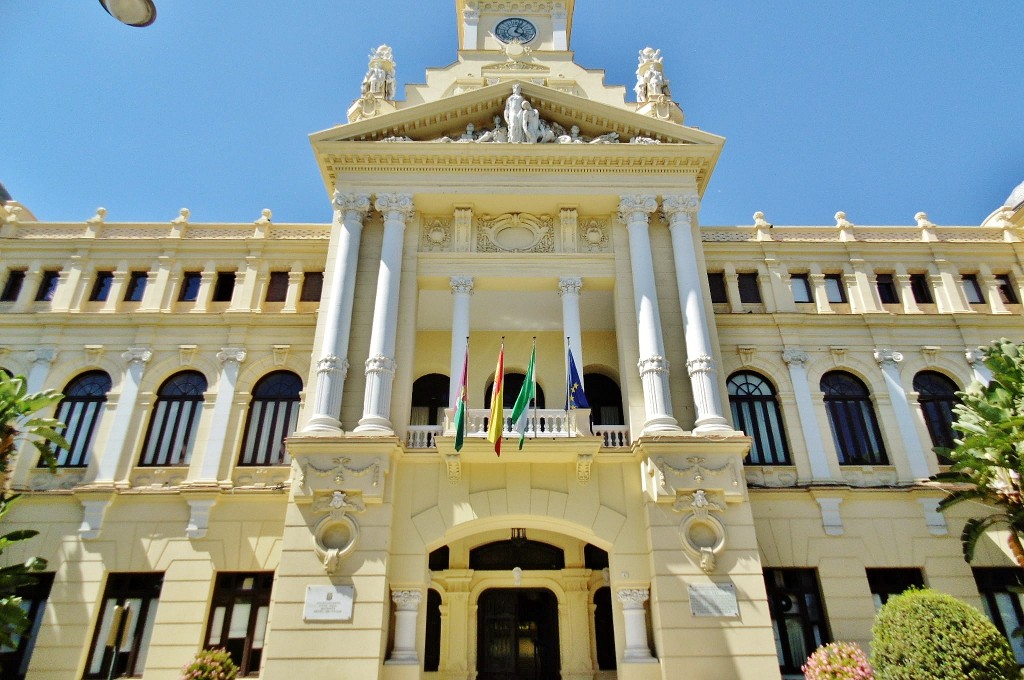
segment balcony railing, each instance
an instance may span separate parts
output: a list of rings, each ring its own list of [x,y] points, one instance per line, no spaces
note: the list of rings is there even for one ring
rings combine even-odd
[[[540,409],[529,411],[526,437],[548,439],[582,436],[592,436],[589,424],[589,410],[575,410],[568,412],[557,409]],[[410,449],[435,448],[435,438],[439,436],[454,436],[453,411],[447,409],[445,425],[413,425],[408,427],[406,445]],[[628,447],[630,443],[628,425],[594,425],[592,435],[602,437],[604,447],[617,448]],[[467,438],[486,438],[490,416],[489,409],[470,409],[467,413],[466,434]],[[511,409],[503,409],[502,437],[517,437],[511,418]]]

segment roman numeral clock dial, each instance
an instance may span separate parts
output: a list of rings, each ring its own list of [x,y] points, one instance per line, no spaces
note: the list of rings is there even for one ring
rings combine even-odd
[[[494,35],[500,40],[505,43],[519,43],[523,44],[528,43],[536,37],[537,33],[536,27],[529,21],[525,19],[517,17],[505,18],[497,24],[494,30]]]

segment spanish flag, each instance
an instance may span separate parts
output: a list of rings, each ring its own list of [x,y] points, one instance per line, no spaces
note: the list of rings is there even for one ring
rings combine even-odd
[[[503,378],[504,344],[502,339],[501,349],[499,353],[492,390],[490,415],[487,440],[493,444],[496,455],[500,456],[504,420],[503,413]]]

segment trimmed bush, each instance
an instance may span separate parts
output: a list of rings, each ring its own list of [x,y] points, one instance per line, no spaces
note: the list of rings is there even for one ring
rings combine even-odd
[[[198,652],[192,661],[182,669],[182,674],[180,680],[234,680],[238,673],[238,668],[233,662],[228,651],[222,649],[209,649]]]
[[[866,655],[856,643],[834,642],[818,648],[807,660],[806,664],[801,668],[806,680],[875,680],[875,675]]]
[[[890,598],[877,615],[872,630],[873,636],[871,658],[878,680],[1019,680],[1018,667],[1008,642],[982,613],[949,595],[926,589],[908,591]]]

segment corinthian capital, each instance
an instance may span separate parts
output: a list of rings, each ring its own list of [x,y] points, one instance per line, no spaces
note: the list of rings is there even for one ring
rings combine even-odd
[[[417,590],[394,590],[392,593],[392,600],[399,611],[413,611],[417,610],[422,599],[422,592]]]
[[[472,294],[474,282],[473,278],[469,276],[452,276],[450,279],[450,287],[453,294],[463,293],[466,294]]]
[[[582,286],[582,281],[581,277],[560,277],[559,282],[559,293],[561,297],[568,294],[579,296]]]
[[[645,588],[625,588],[617,591],[617,596],[624,609],[637,609],[642,608],[644,604],[649,598],[649,589]]]
[[[345,212],[354,212],[359,213],[361,218],[370,210],[370,194],[366,193],[344,193],[339,190],[335,190],[332,200],[333,206],[338,210]]]
[[[377,194],[374,206],[376,210],[383,214],[385,220],[395,220],[403,222],[411,216],[413,212],[413,194],[393,193],[389,194]]]
[[[698,195],[694,192],[664,195],[662,201],[662,208],[665,215],[673,225],[678,220],[691,224],[700,207],[700,203]]]
[[[645,223],[649,214],[654,212],[657,208],[657,203],[656,196],[652,194],[629,194],[620,196],[619,213],[620,219],[628,224],[630,221],[642,219]]]

